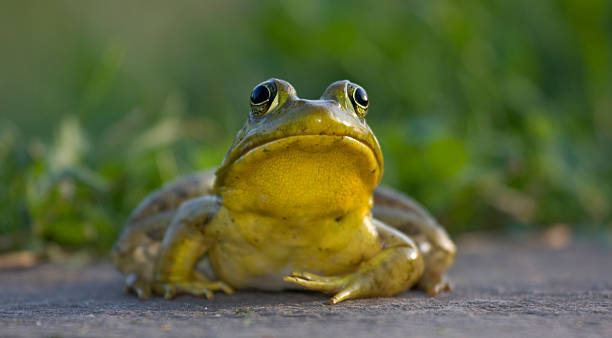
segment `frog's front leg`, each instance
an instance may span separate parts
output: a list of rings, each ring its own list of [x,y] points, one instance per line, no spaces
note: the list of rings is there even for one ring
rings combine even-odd
[[[283,279],[310,289],[336,294],[330,299],[331,305],[348,299],[391,296],[412,287],[420,278],[424,270],[424,265],[422,257],[414,242],[405,235],[377,220],[373,220],[374,224],[382,242],[383,250],[375,256],[361,264],[355,272],[339,276],[320,276],[305,272],[295,272]]]
[[[133,279],[134,290],[138,295],[149,295],[151,291],[168,299],[172,298],[178,294],[190,294],[198,296],[204,295],[209,299],[213,297],[213,291],[221,290],[227,293],[234,292],[228,285],[221,281],[210,281],[203,275],[195,270],[196,265],[206,252],[212,243],[210,239],[205,235],[205,228],[213,218],[219,206],[218,198],[210,195],[186,201],[182,204],[164,236],[155,264],[153,280],[149,281]]]

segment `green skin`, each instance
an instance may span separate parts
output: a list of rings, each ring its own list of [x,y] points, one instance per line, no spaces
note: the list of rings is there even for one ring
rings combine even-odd
[[[146,197],[132,214],[112,251],[113,262],[126,277],[126,288],[144,300],[155,294],[171,299],[178,294],[189,294],[211,298],[218,289],[229,294],[236,288],[257,288],[269,290],[305,288],[332,294],[331,303],[357,298],[390,296],[416,286],[432,295],[451,290],[445,274],[453,261],[456,249],[446,232],[423,207],[407,196],[389,188],[378,186],[383,170],[383,158],[378,142],[364,118],[368,110],[355,97],[358,86],[347,81],[338,81],[329,86],[318,101],[300,99],[290,84],[277,78],[261,83],[268,89],[269,99],[262,103],[251,103],[252,112],[217,171],[199,173],[168,184]]]

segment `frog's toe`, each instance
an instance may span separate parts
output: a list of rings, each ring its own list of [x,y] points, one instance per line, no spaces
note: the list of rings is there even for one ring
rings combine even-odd
[[[336,294],[330,299],[330,304],[334,305],[342,301],[350,299],[360,298],[361,296],[360,290],[361,288],[357,283],[353,283],[348,286]]]
[[[232,294],[234,290],[225,283],[221,281],[207,282],[196,281],[180,285],[179,292],[191,294],[197,296],[204,296],[208,299],[214,299],[214,291],[222,291],[227,294]]]
[[[419,282],[418,287],[426,292],[431,296],[435,296],[439,294],[444,292],[448,292],[452,291],[452,285],[451,283],[445,274],[441,275],[435,276],[423,276]]]
[[[327,293],[333,293],[341,290],[346,282],[345,277],[341,276],[321,276],[314,274],[306,272],[293,272],[292,274],[283,278],[284,281],[290,282],[299,285],[308,289],[315,290]]]
[[[151,294],[151,282],[140,277],[137,274],[133,273],[127,276],[125,280],[125,288],[126,292],[130,293],[134,293],[138,298],[142,300],[146,300],[150,298]]]
[[[320,276],[309,273],[293,273],[289,276],[283,278],[286,281],[291,282],[306,288],[319,291],[326,293],[336,293],[330,300],[330,304],[336,304],[344,300],[358,298],[362,297],[364,288],[366,287],[358,276],[354,275],[338,276]]]
[[[176,285],[173,283],[156,283],[154,287],[154,289],[155,293],[163,297],[168,300],[173,299],[176,295]]]
[[[194,280],[195,281],[181,281],[164,283],[164,282],[157,283],[154,288],[156,293],[167,299],[172,299],[180,294],[188,294],[199,297],[203,296],[210,300],[214,299],[214,291],[222,291],[227,294],[233,294],[233,289],[225,283],[221,281],[213,281],[215,282]]]

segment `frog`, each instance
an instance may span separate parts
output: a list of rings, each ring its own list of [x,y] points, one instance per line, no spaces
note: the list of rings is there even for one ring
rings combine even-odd
[[[204,170],[168,183],[144,198],[131,214],[111,253],[112,262],[125,277],[125,288],[142,300],[158,295],[170,299],[182,294],[213,298],[216,291],[231,295],[235,290],[252,289],[275,291],[298,289],[314,290],[331,295],[330,304],[352,299],[393,296],[414,287],[433,295],[452,290],[446,273],[454,261],[456,246],[446,231],[422,205],[398,190],[379,184],[383,173],[383,155],[378,141],[365,119],[371,102],[364,88],[347,80],[331,83],[318,100],[301,99],[290,82],[273,78],[254,86],[249,99],[250,112],[217,170]]]

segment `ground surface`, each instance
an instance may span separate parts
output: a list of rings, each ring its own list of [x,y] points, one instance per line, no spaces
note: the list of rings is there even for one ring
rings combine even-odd
[[[81,336],[128,337],[225,336],[284,337],[321,336],[330,337],[391,336],[550,337],[612,337],[612,248],[588,242],[579,242],[559,250],[546,249],[536,241],[496,241],[480,238],[459,241],[459,255],[451,273],[455,286],[455,292],[432,298],[418,291],[411,291],[394,298],[348,301],[335,306],[328,305],[326,296],[308,292],[286,292],[280,293],[240,292],[231,296],[220,295],[213,301],[184,296],[171,301],[156,299],[145,302],[124,294],[120,275],[108,264],[102,263],[80,268],[45,265],[23,270],[0,270],[0,336]]]

